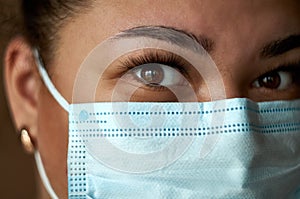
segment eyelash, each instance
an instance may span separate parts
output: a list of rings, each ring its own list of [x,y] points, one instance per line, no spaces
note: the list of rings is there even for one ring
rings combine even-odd
[[[147,52],[143,54],[136,56],[131,56],[126,59],[127,60],[121,61],[122,66],[127,68],[127,70],[129,70],[141,65],[150,63],[154,63],[163,64],[174,68],[184,73],[186,72],[184,68],[186,64],[181,57],[171,53],[148,52]]]

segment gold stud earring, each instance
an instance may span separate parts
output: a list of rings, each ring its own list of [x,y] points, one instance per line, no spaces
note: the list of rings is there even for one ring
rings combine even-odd
[[[23,128],[20,133],[20,139],[22,143],[23,147],[27,153],[32,154],[35,150],[32,140],[27,129]]]

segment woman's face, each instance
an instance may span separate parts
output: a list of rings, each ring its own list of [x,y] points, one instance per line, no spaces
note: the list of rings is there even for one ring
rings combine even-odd
[[[47,67],[54,84],[63,96],[71,103],[73,86],[76,74],[81,64],[91,50],[104,40],[122,31],[141,26],[162,26],[186,32],[195,35],[199,41],[205,41],[210,44],[207,50],[217,66],[222,77],[227,98],[246,97],[256,101],[266,101],[284,99],[294,99],[300,97],[300,83],[295,77],[300,72],[300,3],[296,0],[232,0],[224,2],[223,0],[190,0],[186,1],[172,0],[159,1],[155,0],[126,0],[124,1],[97,1],[93,8],[85,13],[72,18],[59,32],[60,38],[57,44],[56,55]],[[54,189],[60,198],[67,198],[67,161],[68,125],[68,115],[57,103],[45,87],[41,86],[38,98],[37,112],[38,118],[34,135],[36,146],[40,153],[47,173]],[[109,101],[116,79],[121,74],[112,64],[102,86],[97,93],[97,101]],[[148,96],[159,96],[161,91],[145,89],[142,93]],[[206,101],[210,99],[204,87],[202,92],[198,97],[200,101]],[[135,99],[139,101],[152,100],[148,98],[144,99],[141,93]],[[193,81],[198,86],[205,86]]]

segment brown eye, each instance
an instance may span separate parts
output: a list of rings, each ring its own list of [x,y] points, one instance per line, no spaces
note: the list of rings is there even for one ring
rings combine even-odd
[[[164,79],[164,72],[162,68],[158,65],[151,64],[153,65],[144,65],[146,66],[142,68],[140,73],[142,78],[145,82],[146,84],[157,85],[161,83]]]
[[[258,82],[261,88],[262,87],[263,87],[271,89],[276,89],[280,86],[281,80],[280,76],[277,72],[273,72],[259,79]]]
[[[273,89],[282,90],[286,89],[292,84],[293,80],[293,76],[291,72],[279,71],[275,71],[266,74],[260,77],[253,83],[254,87],[260,88]]]
[[[141,81],[144,85],[153,86],[161,86],[165,87],[172,86],[178,86],[189,85],[188,81],[185,78],[180,72],[173,68],[169,66],[162,64],[154,63],[150,63],[148,64],[144,64],[137,67],[132,70],[131,72],[140,83]]]

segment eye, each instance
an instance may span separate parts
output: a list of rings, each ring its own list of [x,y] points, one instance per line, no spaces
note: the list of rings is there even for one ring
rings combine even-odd
[[[133,69],[131,73],[134,75],[137,80],[148,86],[161,86],[165,87],[174,86],[179,86],[188,85],[188,82],[184,76],[177,70],[169,66],[163,64],[155,63],[150,63],[148,64],[144,64],[137,67]]]
[[[259,88],[263,88],[277,90],[284,90],[289,88],[293,82],[293,75],[291,72],[283,71],[272,71],[258,78],[253,84],[254,87]]]

